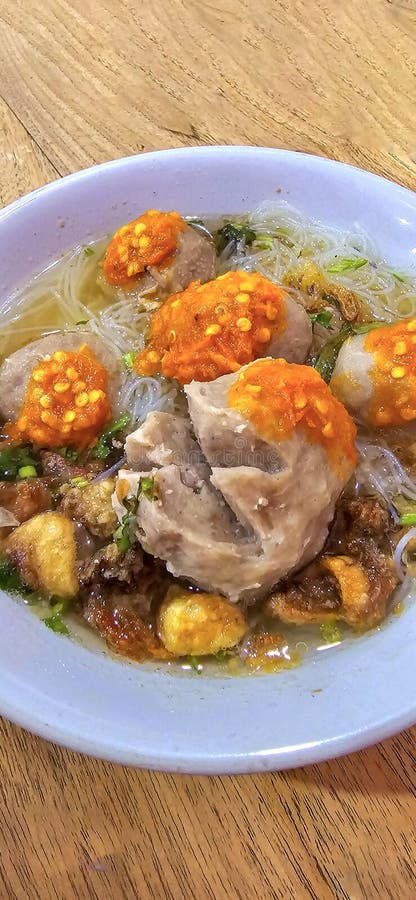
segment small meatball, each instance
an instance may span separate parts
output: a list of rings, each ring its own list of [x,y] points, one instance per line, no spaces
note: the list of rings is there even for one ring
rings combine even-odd
[[[168,651],[178,657],[190,655],[202,656],[212,654],[235,646],[242,639],[248,628],[246,618],[240,608],[230,603],[219,595],[189,592],[173,587],[169,591],[159,611],[157,620],[158,632],[162,642]]]
[[[177,212],[162,212],[155,210],[149,210],[137,219],[122,227],[117,231],[109,244],[103,266],[104,276],[108,283],[128,289],[137,286],[147,290],[157,286],[164,294],[183,290],[194,280],[207,281],[215,275],[215,250],[213,244],[206,236],[189,226]]]
[[[148,210],[143,215],[118,229],[114,235],[107,249],[103,266],[104,276],[109,284],[121,286],[128,286],[135,282],[151,266],[167,265],[171,261],[178,245],[178,239],[180,232],[185,230],[186,224],[182,217],[176,212],[163,212],[156,210]]]
[[[296,428],[300,428],[312,444],[317,444],[323,447],[331,466],[341,479],[351,474],[356,462],[356,453],[354,444],[356,429],[344,407],[335,399],[319,374],[312,367],[289,364],[283,359],[263,359],[254,363],[243,370],[230,386],[227,399],[229,407],[250,422],[251,426],[267,441],[279,443],[291,438]],[[201,433],[196,425],[197,433]]]
[[[74,524],[58,512],[44,512],[34,517],[17,528],[6,540],[6,555],[17,569],[24,584],[34,590],[40,590],[49,596],[73,598],[78,592],[78,580],[76,576],[76,548]]]
[[[339,354],[331,382],[331,390],[358,421],[373,427],[383,428],[392,426],[405,425],[416,418],[416,317],[372,330],[366,334],[357,335],[344,342]]]
[[[154,313],[150,325],[148,346],[136,357],[135,368],[139,374],[150,375],[158,373],[174,378],[182,384],[195,380],[204,382],[232,372],[260,357],[269,355],[277,357],[282,356],[290,361],[302,362],[306,359],[312,340],[311,323],[305,311],[279,287],[260,274],[233,270],[203,285],[196,281],[183,293],[173,295]]]
[[[57,447],[65,445],[79,449],[84,449],[92,443],[110,417],[110,407],[107,391],[108,373],[87,345],[82,345],[78,351],[56,351],[49,359],[44,359],[35,366],[30,376],[21,410],[15,422],[8,424],[5,429],[10,436],[23,442],[27,440],[40,447]]]
[[[113,351],[97,336],[86,331],[79,330],[48,335],[28,344],[5,359],[0,367],[0,412],[6,421],[14,421],[18,416],[21,410],[31,375],[37,364],[53,355],[57,351],[77,352],[83,344],[87,345],[108,374],[108,395],[114,416],[118,411],[118,396],[121,374],[120,363]],[[63,445],[67,445],[67,441],[63,440]]]
[[[187,226],[184,232],[180,234],[176,253],[171,266],[164,269],[160,269],[157,275],[151,270],[153,276],[165,294],[176,293],[185,290],[193,281],[197,280],[204,283],[214,278],[216,273],[216,258],[214,245],[209,238],[191,226]]]
[[[118,521],[112,506],[112,497],[116,479],[108,478],[100,481],[90,483],[82,487],[78,486],[69,487],[65,492],[63,499],[59,507],[63,514],[70,518],[82,523],[91,534],[103,538],[110,537],[116,529]]]
[[[16,524],[22,523],[28,520],[37,514],[53,508],[53,500],[51,492],[43,480],[39,478],[32,478],[27,480],[23,480],[16,482],[0,482],[0,505],[9,511],[15,516],[17,520]]]

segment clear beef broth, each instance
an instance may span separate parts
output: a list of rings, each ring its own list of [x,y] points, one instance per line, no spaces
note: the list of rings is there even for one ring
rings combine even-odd
[[[350,255],[369,257],[373,249],[363,236],[342,237],[342,253],[337,255],[334,237],[310,223],[309,235],[300,218],[283,205],[273,214],[266,208],[251,216],[195,222],[195,228],[215,235],[218,274],[242,267],[248,272],[256,270],[281,283],[290,283],[293,296],[312,314],[315,332],[311,363],[348,324],[342,313],[342,304],[324,291],[329,281],[344,290],[355,293],[363,300],[363,321],[384,319],[388,323],[398,315],[412,315],[416,308],[408,275],[395,274],[375,255],[371,273],[364,271],[368,261],[348,271],[341,265],[321,282],[304,267],[312,261],[320,272],[330,269],[328,257],[331,248],[334,259],[349,260]],[[87,247],[78,249],[57,262],[5,306],[0,351],[2,359],[40,337],[70,329],[95,334],[112,345],[123,366],[121,396],[132,415],[132,421],[141,422],[153,408],[185,413],[183,391],[166,378],[139,379],[131,371],[131,355],[143,348],[151,315],[160,304],[157,289],[143,292],[134,287],[128,290],[107,284],[103,276],[102,261],[109,237]],[[206,674],[242,674],[285,670],[320,652],[336,647],[360,629],[327,614],[323,604],[321,620],[293,623],[265,614],[263,599],[248,607],[249,631],[236,647],[210,656],[156,659],[149,653],[153,663]],[[357,472],[341,496],[338,506],[349,500],[376,498],[388,513],[392,545],[382,552],[392,556],[394,544],[401,532],[399,515],[412,515],[416,502],[416,486],[413,493],[413,474],[416,461],[416,435],[408,428],[372,432],[359,426],[360,457]],[[39,618],[63,617],[72,635],[95,650],[104,647],[101,637],[83,620],[76,602],[71,611],[55,612],[49,599],[33,593],[25,599]],[[276,592],[289,591],[300,591],[290,602],[305,610],[308,604],[307,589],[301,584],[302,574],[278,583]],[[88,536],[88,528],[78,524],[84,535],[78,561],[88,560],[88,555],[105,547],[108,539]],[[362,556],[374,569],[375,535],[364,528],[356,540],[362,544]],[[124,428],[101,468],[116,468],[123,455]],[[346,552],[341,534],[330,532],[326,546],[332,554]],[[121,597],[124,583],[118,586],[115,614],[126,615]],[[63,498],[52,477],[53,509],[59,506]],[[145,612],[145,627],[154,631],[154,606]],[[385,610],[395,609],[395,595],[392,590]],[[82,453],[76,463],[82,470],[89,453]],[[108,639],[113,633],[106,622],[102,635]],[[110,638],[109,653],[121,648]],[[133,591],[129,583],[125,594],[130,599]],[[182,578],[177,584],[182,588],[187,585]]]

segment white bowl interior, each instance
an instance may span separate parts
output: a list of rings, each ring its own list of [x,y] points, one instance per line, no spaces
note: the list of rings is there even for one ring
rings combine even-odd
[[[1,594],[2,626],[0,633],[0,712],[35,732],[85,752],[136,765],[190,772],[237,772],[294,766],[354,750],[416,721],[416,707],[413,650],[416,628],[416,607],[410,600],[401,616],[392,618],[384,628],[316,656],[299,668],[274,675],[230,678],[189,675],[127,663],[49,632],[28,609]],[[416,260],[416,196],[405,189],[351,167],[292,152],[256,148],[204,147],[141,155],[90,169],[35,192],[0,212],[0,308],[11,292],[74,245],[88,242],[151,207],[174,208],[187,215],[216,215],[246,212],[265,200],[279,196],[324,222],[350,228],[356,222],[368,230],[393,266],[413,267]]]

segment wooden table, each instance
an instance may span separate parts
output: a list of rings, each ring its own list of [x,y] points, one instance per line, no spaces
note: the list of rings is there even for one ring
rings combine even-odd
[[[261,144],[307,151],[354,163],[388,176],[410,187],[416,187],[416,0],[213,0],[152,0],[0,0],[0,202],[4,204],[35,187],[81,167],[141,150],[207,143]],[[0,899],[137,898],[290,898],[409,899],[415,897],[415,730],[352,757],[289,773],[230,778],[181,777],[135,771],[86,758],[47,743],[3,722],[0,761]]]

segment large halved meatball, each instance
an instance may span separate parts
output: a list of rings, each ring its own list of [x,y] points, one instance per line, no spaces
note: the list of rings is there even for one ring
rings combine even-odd
[[[354,425],[346,412],[314,370],[277,360],[259,360],[236,374],[223,376],[210,383],[193,383],[185,387],[191,421],[206,463],[170,457],[166,466],[162,460],[178,430],[175,417],[166,415],[139,428],[134,434],[134,455],[126,454],[140,463],[141,471],[122,470],[117,480],[114,503],[119,520],[124,517],[126,496],[137,498],[137,538],[147,552],[164,560],[170,573],[190,579],[199,587],[225,595],[234,601],[251,600],[266,593],[280,578],[310,561],[322,549],[337,499],[355,466]],[[142,490],[143,477],[154,479],[152,492]],[[150,431],[154,436],[154,446],[149,439]]]

